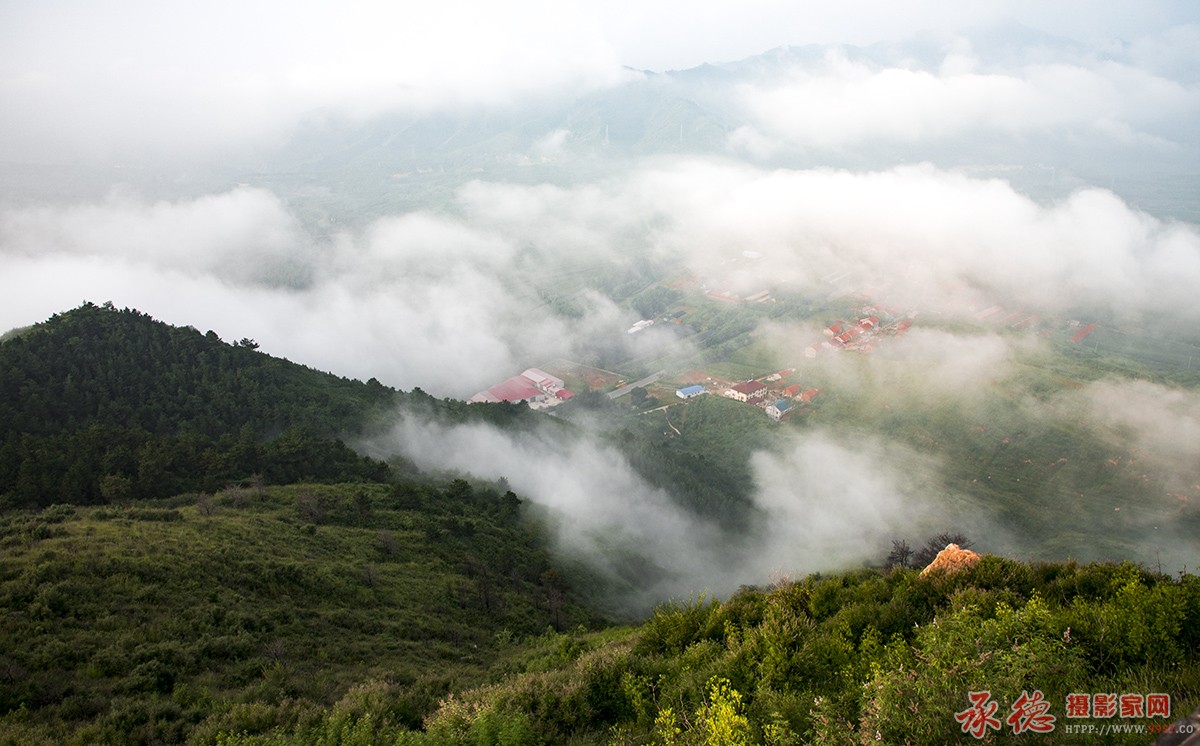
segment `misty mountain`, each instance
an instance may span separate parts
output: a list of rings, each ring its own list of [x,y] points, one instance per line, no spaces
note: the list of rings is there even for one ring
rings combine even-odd
[[[808,45],[779,47],[745,59],[664,72],[627,69],[619,82],[595,90],[526,97],[518,103],[349,118],[334,111],[309,113],[278,147],[259,149],[253,167],[234,178],[274,190],[299,204],[322,203],[335,220],[357,222],[392,211],[447,203],[456,187],[469,180],[570,185],[610,175],[640,159],[677,155],[730,158],[791,168],[879,169],[900,162],[926,162],[1006,179],[1040,201],[1060,198],[1086,184],[1103,184],[1141,208],[1165,216],[1196,220],[1190,185],[1200,165],[1200,151],[1179,124],[1129,112],[1145,130],[1140,137],[1115,136],[1105,123],[1078,118],[1035,88],[1085,87],[1126,85],[1124,80],[1099,78],[1134,64],[1138,51],[1129,45],[1096,49],[1012,23],[976,29],[966,42],[934,34],[869,45]],[[981,130],[960,129],[979,95],[1014,96],[1013,106],[1029,107],[1034,124],[980,120]],[[877,90],[893,90],[894,112],[856,96]],[[874,135],[847,148],[837,129]],[[844,117],[858,118],[842,127]]]
[[[573,98],[535,99],[518,106],[418,114],[386,114],[361,123],[331,114],[314,113],[300,122],[280,148],[259,153],[252,170],[235,175],[237,181],[272,188],[296,203],[322,210],[317,225],[328,228],[331,220],[355,224],[391,212],[448,205],[458,187],[468,180],[503,180],[527,184],[546,182],[568,185],[607,175],[641,157],[683,153],[721,153],[730,127],[722,117],[693,100],[688,89],[675,84],[670,76],[636,74],[634,82]]]
[[[1197,704],[1195,538],[1200,532],[1200,215],[1200,14],[1187,2],[898,4],[867,0],[831,5],[639,3],[209,3],[193,6],[101,0],[63,5],[0,3],[0,266],[0,453],[0,743],[424,744],[659,743],[944,742],[960,740],[965,693],[1045,696],[1065,737],[1082,704],[1122,702],[1139,738]],[[917,574],[951,540],[985,556],[952,550],[958,575]],[[78,298],[114,298],[146,311],[83,303]]]

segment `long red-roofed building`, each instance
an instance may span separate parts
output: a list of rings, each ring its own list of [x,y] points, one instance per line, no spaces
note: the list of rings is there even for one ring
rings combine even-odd
[[[498,402],[542,402],[553,396],[559,400],[566,400],[574,395],[563,387],[563,381],[537,368],[530,368],[520,375],[512,377],[504,381],[476,394],[469,401],[473,403]]]
[[[1078,343],[1088,336],[1099,327],[1099,324],[1093,323],[1084,327],[1071,337],[1070,341],[1073,343]]]

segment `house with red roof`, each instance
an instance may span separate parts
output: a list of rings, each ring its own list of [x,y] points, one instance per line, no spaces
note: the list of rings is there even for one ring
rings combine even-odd
[[[518,375],[497,384],[484,391],[478,393],[469,400],[473,403],[486,402],[540,402],[546,400],[547,394],[522,375]]]
[[[837,321],[832,324],[823,330],[825,335],[829,337],[835,337],[844,332],[847,327],[846,321]]]
[[[1077,344],[1097,329],[1099,325],[1095,323],[1091,323],[1081,329],[1074,335],[1070,339],[1071,342]]]

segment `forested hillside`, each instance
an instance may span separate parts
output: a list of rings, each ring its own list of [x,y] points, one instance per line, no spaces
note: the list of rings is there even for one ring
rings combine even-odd
[[[231,481],[258,477],[273,485],[302,481],[378,481],[389,477],[386,464],[357,455],[340,440],[367,432],[375,421],[401,406],[420,407],[444,417],[507,419],[521,416],[524,409],[503,405],[475,407],[468,416],[464,405],[433,400],[417,391],[407,395],[372,381],[352,381],[257,352],[251,339],[228,345],[212,333],[164,324],[139,311],[86,304],[27,329],[0,344],[0,500],[11,506],[106,503],[126,499],[160,497],[191,490],[214,490]]]
[[[88,304],[7,336],[0,345],[0,549],[0,743],[212,743],[220,733],[292,728],[322,719],[325,708],[341,701],[375,701],[385,691],[393,721],[414,729],[449,694],[487,681],[519,641],[603,622],[580,603],[568,580],[587,583],[586,569],[563,571],[550,557],[551,538],[505,484],[436,477],[361,456],[339,439],[364,435],[400,410],[448,424],[479,421],[519,427],[529,408],[505,404],[472,406],[337,377],[259,353],[250,339],[229,345],[212,334],[163,324],[140,312]]]

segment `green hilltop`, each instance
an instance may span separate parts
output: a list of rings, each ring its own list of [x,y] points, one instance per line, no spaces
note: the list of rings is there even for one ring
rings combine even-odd
[[[366,434],[401,407],[449,421],[476,420],[507,422],[529,415],[525,408],[502,404],[467,408],[462,402],[437,401],[419,391],[399,392],[375,381],[354,381],[263,354],[251,339],[226,344],[215,333],[168,325],[135,310],[86,304],[35,326],[0,345],[0,500],[11,506],[39,506],[54,503],[93,504],[218,489],[229,482],[258,477],[272,484],[307,482],[386,481],[391,473],[387,464],[358,455],[343,442]]]
[[[6,339],[0,347],[0,595],[5,615],[0,658],[0,743],[149,743],[212,742],[218,734],[307,722],[366,682],[387,680],[396,723],[413,727],[449,693],[485,680],[518,640],[601,621],[583,606],[549,553],[550,538],[506,485],[429,477],[398,461],[393,465],[359,455],[340,439],[365,436],[400,409],[440,422],[487,421],[519,428],[529,409],[505,404],[473,406],[338,377],[266,355],[249,339],[230,344],[191,328],[169,326],[137,311],[86,303]]]

